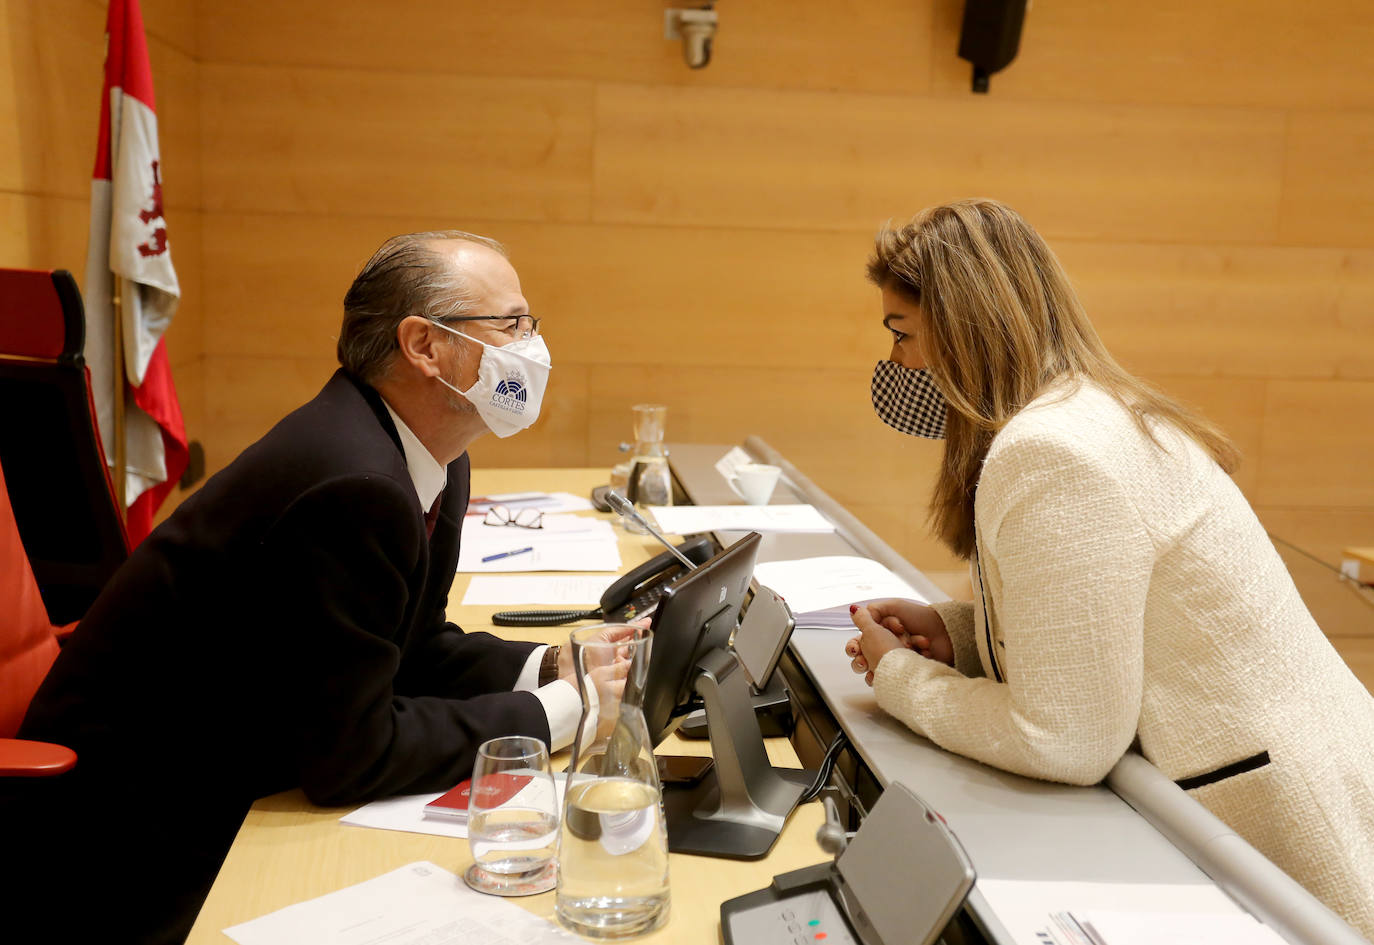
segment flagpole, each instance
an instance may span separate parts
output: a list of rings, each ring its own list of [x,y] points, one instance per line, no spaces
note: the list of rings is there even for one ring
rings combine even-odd
[[[114,329],[113,412],[114,463],[112,476],[118,511],[121,521],[127,518],[126,486],[126,468],[127,464],[125,428],[125,380],[122,303],[123,277],[113,273],[112,304]]]

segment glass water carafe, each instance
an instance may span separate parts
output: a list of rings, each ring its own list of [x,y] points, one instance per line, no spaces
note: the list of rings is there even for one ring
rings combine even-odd
[[[642,708],[652,635],[646,628],[621,625],[599,625],[576,630],[569,636],[583,707],[568,773],[559,849],[556,915],[565,926],[590,939],[613,939],[640,935],[665,923],[669,910],[668,847],[656,761]]]
[[[642,404],[632,407],[634,418],[634,442],[625,496],[643,512],[646,506],[663,506],[672,504],[672,483],[664,441],[667,410],[666,405]],[[626,527],[636,531],[642,531],[627,520]]]

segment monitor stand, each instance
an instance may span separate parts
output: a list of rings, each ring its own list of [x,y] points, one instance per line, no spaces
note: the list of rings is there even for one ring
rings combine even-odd
[[[749,687],[735,654],[717,647],[698,660],[693,685],[705,704],[715,765],[710,773],[694,786],[663,788],[669,847],[672,852],[741,859],[756,859],[767,855],[807,785],[814,779],[814,771],[774,768],[769,761],[750,695]]]
[[[764,737],[789,737],[795,726],[789,694],[781,673],[775,673],[767,685],[762,691],[756,691],[750,686],[750,698],[757,723]],[[706,739],[710,735],[704,710],[696,710],[686,715],[676,731],[680,737],[690,739]]]

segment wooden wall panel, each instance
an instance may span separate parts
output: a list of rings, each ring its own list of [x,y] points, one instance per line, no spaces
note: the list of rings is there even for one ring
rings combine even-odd
[[[1374,509],[1363,507],[1296,508],[1292,507],[1257,506],[1256,511],[1261,521],[1270,533],[1311,553],[1332,566],[1337,566],[1342,556],[1343,549],[1352,545],[1352,535],[1374,535]]]
[[[863,268],[872,240],[867,234],[735,230],[720,228],[620,226],[534,227],[511,233],[510,244],[530,302],[548,316],[548,336],[563,357],[605,364],[610,369],[664,361],[681,368],[732,366],[745,374],[759,367],[868,369],[890,350],[890,337],[881,327],[878,294],[864,279]]]
[[[205,442],[207,467],[212,474],[222,468],[287,414],[314,396],[338,366],[332,359],[252,358],[210,356],[206,357],[203,370],[206,395],[204,409],[205,423],[215,434]]]
[[[1374,110],[1357,111],[1299,111],[1290,116],[1280,234],[1284,240],[1313,245],[1374,246],[1374,114]],[[1366,54],[1374,61],[1374,42]]]
[[[0,126],[7,130],[0,138],[0,190],[88,198],[95,149],[103,56],[103,14],[87,0],[5,0],[0,28],[7,30],[7,42],[0,42]]]
[[[1105,343],[1117,358],[1135,372],[1215,376],[1357,378],[1374,375],[1374,345],[1368,344],[1374,324],[1374,252],[1226,245],[1121,244],[1054,240],[1054,247]]]
[[[0,82],[0,126],[15,131],[0,137],[0,189],[39,194],[88,198],[96,146],[104,54],[104,10],[86,0],[8,0],[6,11],[11,41],[0,45],[0,75],[13,76],[13,83]],[[197,66],[188,56],[154,38],[148,41],[158,105],[160,141],[164,162],[165,200],[168,207],[197,207],[200,199],[200,152]]]
[[[1374,7],[1363,0],[1330,0],[1316,4],[1293,3],[1289,0],[1163,0],[1142,4],[1105,3],[1100,0],[1058,0],[1029,6],[1018,56],[1008,68],[992,77],[990,94],[998,99],[1271,106],[1374,105],[1370,50],[1374,48]],[[936,0],[932,87],[941,94],[970,94],[971,65],[957,56],[963,0]]]
[[[1261,478],[1255,498],[1256,504],[1270,506],[1346,507],[1374,508],[1374,483],[1369,416],[1374,415],[1374,382],[1335,382],[1275,381],[1269,384],[1260,461]]]
[[[931,9],[908,0],[872,0],[838,5],[830,0],[755,0],[718,6],[721,25],[711,65],[703,70],[690,70],[682,60],[681,43],[663,39],[663,8],[693,4],[647,3],[642,0],[602,0],[588,4],[571,4],[558,0],[507,0],[496,5],[465,0],[449,3],[412,3],[409,10],[368,0],[295,0],[289,3],[243,0],[233,3],[200,3],[200,52],[208,61],[356,68],[362,49],[370,71],[574,78],[702,86],[843,89],[914,93],[928,86]]]
[[[1147,375],[1146,380],[1163,392],[1195,410],[1220,427],[1241,451],[1241,464],[1232,476],[1239,486],[1254,503],[1260,485],[1264,459],[1263,444],[1266,396],[1269,382],[1255,378],[1210,378],[1171,374],[1167,375]]]
[[[586,9],[550,0],[381,6],[359,0],[196,2],[195,46],[202,104],[205,408],[220,464],[315,391],[332,369],[341,295],[361,264],[386,235],[430,227],[463,227],[505,240],[549,340],[555,365],[548,412],[532,430],[506,440],[483,438],[472,451],[478,465],[612,465],[636,401],[670,403],[670,438],[725,443],[758,432],[920,566],[959,569],[927,531],[925,507],[940,447],[898,436],[874,419],[866,394],[871,367],[888,349],[862,269],[876,226],[947,198],[991,194],[1019,208],[1058,250],[1104,340],[1123,363],[1221,424],[1246,454],[1235,479],[1264,515],[1322,544],[1369,539],[1374,430],[1366,429],[1374,382],[1374,193],[1374,83],[1369,82],[1374,7],[1352,0],[1310,8],[1269,0],[1122,7],[1072,0],[1031,8],[1021,55],[983,97],[968,93],[968,65],[954,56],[960,0],[725,4],[713,65],[692,73],[661,34],[661,4],[611,0]],[[154,33],[170,53],[188,48],[176,10]],[[23,162],[0,142],[0,173]]]
[[[580,220],[590,215],[591,89],[586,83],[394,74],[354,70],[289,69],[211,65],[202,66],[202,99],[206,117],[204,141],[205,209],[298,213],[417,215],[445,214],[489,219]]]
[[[1043,103],[1032,109],[982,98],[962,100],[603,85],[597,90],[596,221],[869,231],[886,218],[909,216],[923,206],[949,199],[992,194],[1014,205],[1049,236],[1087,239],[1264,242],[1275,236],[1283,155],[1283,115],[1262,110],[1087,106]]]
[[[0,191],[0,266],[48,269],[65,268],[72,272],[79,283],[84,282],[87,234],[89,226],[89,200],[66,197],[43,196]]]
[[[206,349],[218,356],[333,358],[341,320],[343,298],[349,284],[376,248],[390,235],[427,226],[423,221],[399,221],[383,218],[333,218],[310,215],[206,213],[204,237],[205,256],[215,262],[207,274]]]
[[[507,243],[531,305],[543,314],[556,357],[610,364],[634,363],[670,350],[677,365],[774,363],[823,367],[869,365],[887,353],[874,292],[861,273],[871,242],[867,234],[780,232],[688,227],[560,226],[444,218],[340,218],[312,215],[210,214],[204,238],[217,263],[211,273],[209,346],[222,354],[318,356],[332,351],[344,289],[376,246],[397,232],[456,225],[470,227]],[[1206,376],[1374,377],[1374,346],[1364,343],[1374,326],[1374,252],[1264,247],[1096,243],[1060,240],[1053,243],[1102,337],[1116,356],[1135,371]],[[263,285],[276,287],[269,299],[262,296]]]
[[[862,276],[870,238],[857,234],[760,233],[718,229],[553,225],[443,218],[335,218],[322,215],[207,214],[205,246],[216,261],[210,291],[209,347],[224,354],[316,356],[333,352],[345,290],[369,255],[389,235],[422,229],[461,225],[505,242],[533,310],[541,314],[556,364],[566,360],[617,365],[672,358],[675,365],[717,365],[870,366],[889,351],[888,335],[881,329],[877,293]],[[261,294],[264,285],[275,287],[270,297]]]

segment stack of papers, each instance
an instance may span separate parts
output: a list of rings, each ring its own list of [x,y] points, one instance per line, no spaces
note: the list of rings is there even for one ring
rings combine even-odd
[[[545,514],[541,528],[530,529],[507,525],[485,525],[481,518],[469,516],[463,522],[458,572],[579,571],[617,571],[622,567],[617,538],[610,522],[585,516]]]
[[[650,506],[651,511],[663,532],[670,534],[687,535],[718,531],[815,533],[835,531],[835,527],[810,504],[753,506],[741,505],[717,506]]]
[[[798,626],[834,625],[846,629],[854,629],[847,610],[850,604],[888,598],[902,598],[926,603],[923,596],[883,565],[870,559],[854,556],[823,556],[804,559],[759,563],[755,570],[755,578],[784,598],[796,617]],[[829,616],[837,619],[827,622]]]

